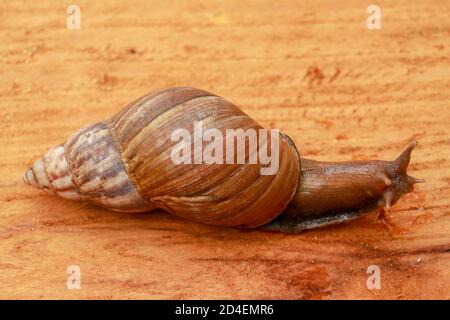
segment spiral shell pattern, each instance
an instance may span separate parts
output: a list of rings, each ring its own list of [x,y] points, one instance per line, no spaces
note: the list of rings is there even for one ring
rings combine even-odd
[[[224,132],[228,129],[253,129],[257,131],[264,128],[227,100],[205,91],[188,87],[179,87],[156,91],[133,102],[109,120],[91,125],[76,132],[63,145],[52,149],[27,172],[24,179],[28,184],[54,192],[66,198],[87,201],[112,210],[133,212],[162,209],[188,220],[222,226],[255,227],[271,221],[285,209],[296,192],[300,169],[300,161],[296,148],[287,136],[281,134],[279,148],[276,155],[279,159],[279,169],[275,175],[260,175],[261,164],[175,164],[171,161],[170,153],[174,145],[170,135],[176,128],[184,128],[192,133],[194,121],[202,121],[205,130],[213,128]]]
[[[36,160],[32,166],[27,170],[23,176],[23,180],[27,184],[37,188],[42,189],[50,193],[54,193],[63,198],[67,199],[81,201],[86,199],[79,193],[72,176],[69,165],[65,157],[64,146],[60,145],[49,149],[45,155],[40,159]]]

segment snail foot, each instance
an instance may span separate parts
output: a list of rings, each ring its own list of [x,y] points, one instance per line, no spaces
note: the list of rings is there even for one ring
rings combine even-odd
[[[276,231],[286,233],[292,233],[297,234],[305,230],[320,228],[337,224],[352,220],[358,217],[361,213],[357,211],[351,211],[347,212],[343,212],[330,214],[326,215],[316,216],[309,216],[297,217],[283,214],[277,218],[273,221],[261,227],[263,230],[270,231]]]

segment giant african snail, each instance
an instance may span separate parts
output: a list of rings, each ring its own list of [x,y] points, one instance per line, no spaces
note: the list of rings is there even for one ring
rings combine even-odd
[[[411,152],[417,143],[413,141],[395,161],[321,162],[300,158],[295,146],[288,136],[282,133],[269,141],[265,135],[257,137],[257,148],[250,148],[250,136],[244,136],[245,160],[236,161],[237,155],[219,162],[192,162],[174,161],[174,149],[180,142],[173,140],[174,131],[182,129],[184,133],[193,134],[194,152],[190,155],[191,147],[178,150],[180,155],[186,152],[195,159],[202,156],[194,146],[200,144],[202,153],[218,139],[218,135],[195,137],[195,123],[201,122],[204,132],[227,133],[231,130],[247,132],[265,132],[261,126],[238,108],[226,100],[205,91],[187,87],[177,87],[154,92],[134,101],[112,118],[83,128],[68,138],[65,143],[50,149],[42,158],[36,161],[24,174],[25,183],[72,200],[87,201],[111,210],[129,212],[138,212],[162,209],[188,220],[214,225],[242,227],[254,227],[265,225],[269,229],[295,232],[300,230],[343,221],[356,216],[366,208],[375,205],[390,207],[404,194],[412,191],[413,184],[422,181],[406,175]],[[272,147],[275,140],[278,148],[271,148],[271,157],[277,156],[278,161],[275,174],[260,174],[266,163],[248,161],[266,141],[266,148]],[[240,143],[235,135],[230,141],[232,145]],[[219,158],[230,157],[224,153]]]

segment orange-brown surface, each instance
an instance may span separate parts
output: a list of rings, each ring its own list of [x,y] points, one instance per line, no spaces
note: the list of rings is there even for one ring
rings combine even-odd
[[[382,11],[382,30],[366,29],[366,1],[281,1],[197,1],[75,1],[81,7],[81,30],[67,30],[66,23],[68,1],[1,1],[0,6],[0,147],[0,298],[277,298],[300,299],[369,298],[450,298],[450,104],[450,3],[446,1],[378,1]],[[264,126],[283,130],[293,138],[304,156],[324,160],[394,158],[406,143],[416,137],[421,143],[414,153],[409,172],[428,181],[403,198],[386,214],[392,229],[379,222],[375,212],[350,223],[294,235],[209,227],[182,221],[165,213],[143,214],[125,214],[110,212],[87,204],[72,202],[50,196],[24,185],[20,177],[29,164],[52,146],[60,143],[76,129],[114,114],[127,103],[152,90],[179,85],[199,87],[225,97],[241,107]],[[81,290],[67,290],[66,267],[79,264],[81,271]],[[381,290],[369,290],[366,285],[368,265],[379,265],[381,272]]]

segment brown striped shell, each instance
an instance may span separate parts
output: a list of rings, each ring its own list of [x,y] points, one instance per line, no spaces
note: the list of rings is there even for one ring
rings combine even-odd
[[[184,128],[193,134],[193,121],[202,121],[204,129],[215,128],[223,132],[227,129],[262,129],[262,127],[238,108],[226,100],[205,91],[187,87],[177,87],[158,91],[147,95],[130,104],[110,120],[93,124],[78,131],[62,145],[51,149],[24,174],[24,181],[33,186],[53,192],[64,198],[90,202],[108,209],[128,212],[151,211],[155,209],[162,209],[189,220],[213,225],[255,227],[271,221],[284,210],[296,192],[300,169],[300,163],[297,151],[287,136],[281,134],[279,141],[279,169],[275,175],[260,175],[261,164],[204,164],[174,164],[169,155],[175,143],[171,139],[171,133],[178,128]]]

